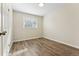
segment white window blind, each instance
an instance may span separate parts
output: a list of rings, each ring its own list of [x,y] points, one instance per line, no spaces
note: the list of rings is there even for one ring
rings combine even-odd
[[[31,15],[26,15],[24,19],[24,27],[27,28],[37,28],[38,27],[37,24],[38,26],[37,20],[38,20],[37,16]]]

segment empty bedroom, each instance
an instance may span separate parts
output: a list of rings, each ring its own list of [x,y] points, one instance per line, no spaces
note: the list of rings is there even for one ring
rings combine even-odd
[[[0,45],[2,48],[1,47],[0,51],[3,51],[0,54],[6,56],[4,55],[9,56],[79,56],[79,3],[1,3],[0,5],[1,21],[0,19],[1,23],[0,24],[1,24],[0,28],[3,28],[0,31],[4,30],[2,31],[4,32],[0,32],[0,37],[4,37],[2,38],[0,38],[1,40],[0,39],[1,45]]]

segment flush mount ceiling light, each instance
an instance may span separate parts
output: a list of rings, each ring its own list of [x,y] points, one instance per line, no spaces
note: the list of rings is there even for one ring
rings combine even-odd
[[[44,3],[39,3],[39,7],[43,7],[44,5]]]

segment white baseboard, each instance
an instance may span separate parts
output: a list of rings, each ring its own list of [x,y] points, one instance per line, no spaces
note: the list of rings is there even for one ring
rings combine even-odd
[[[13,42],[24,41],[25,40],[29,40],[38,38],[42,38],[40,37],[32,37],[30,38],[22,39],[18,40],[14,40]]]
[[[13,44],[13,40],[10,44],[10,50]]]
[[[9,48],[8,57],[10,53],[9,53],[11,48],[13,44],[13,40],[10,44]]]
[[[60,41],[59,41],[55,39],[44,36],[44,38],[46,38],[50,40],[58,42],[69,46],[79,49],[79,46],[74,45],[70,44]]]

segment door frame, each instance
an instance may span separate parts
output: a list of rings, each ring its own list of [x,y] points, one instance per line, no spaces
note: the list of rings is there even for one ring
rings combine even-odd
[[[11,49],[11,45],[12,41],[11,43],[12,39],[12,11],[11,4],[6,3],[2,3],[1,6],[1,26],[2,26],[1,30],[2,32],[7,31],[7,33],[4,37],[4,34],[1,39],[2,41],[1,45],[2,43],[2,55],[7,56],[9,55],[10,47]],[[9,24],[6,26],[4,25]],[[6,22],[7,20],[9,22]],[[5,18],[6,16],[7,18]],[[4,20],[6,19],[6,21]],[[11,18],[10,19],[10,17],[11,17]],[[10,25],[10,26],[9,27],[9,25]],[[8,27],[7,28],[7,26],[8,26]],[[6,37],[6,35],[7,35],[7,36]],[[6,39],[7,39],[7,40],[6,41]],[[6,43],[5,44],[5,42],[6,42]]]
[[[2,9],[3,11],[2,4],[3,3],[0,3],[1,7],[1,12],[0,10],[1,14],[1,25],[0,23],[1,27],[1,32],[3,29],[3,15],[2,17],[3,13]],[[3,36],[1,36],[1,56],[3,56]]]

